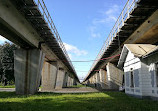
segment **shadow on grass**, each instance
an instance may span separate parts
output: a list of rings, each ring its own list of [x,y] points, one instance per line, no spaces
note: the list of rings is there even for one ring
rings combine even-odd
[[[35,95],[25,96],[18,96],[14,94],[16,93],[7,92],[9,93],[3,93],[5,94],[0,93],[0,105],[1,111],[9,111],[7,110],[14,111],[120,111],[158,111],[158,101],[144,100],[142,100],[131,97],[128,96],[123,93],[119,92],[110,92],[96,93],[76,94],[66,94],[46,93],[39,93]]]

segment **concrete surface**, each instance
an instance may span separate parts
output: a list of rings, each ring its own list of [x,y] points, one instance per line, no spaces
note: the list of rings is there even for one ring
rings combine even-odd
[[[58,67],[57,66],[57,62],[53,62],[49,63],[48,62],[44,62],[43,68],[42,71],[42,91],[44,91],[48,89],[54,89],[56,84],[57,72]]]
[[[15,51],[14,56],[14,71],[15,79],[16,93],[19,94],[33,94],[37,92],[38,90],[39,85],[41,77],[41,73],[43,64],[44,57],[44,53],[38,49],[31,49],[29,50],[19,49]]]

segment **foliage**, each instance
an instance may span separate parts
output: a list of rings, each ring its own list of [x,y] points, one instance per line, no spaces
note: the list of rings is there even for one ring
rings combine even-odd
[[[88,87],[88,86],[80,84],[71,86],[70,87],[74,88],[87,87]]]
[[[4,86],[0,85],[0,88],[15,88],[15,85],[8,85]]]
[[[75,94],[65,94],[45,93],[39,93],[35,95],[22,96],[18,95],[17,95],[13,92],[0,92],[0,110],[3,111],[51,111],[158,111],[158,101],[147,100],[143,100],[131,97],[126,95],[126,94],[119,92],[107,92],[95,93]]]
[[[9,42],[5,42],[4,44],[0,45],[0,82],[1,82],[5,85],[14,83],[15,79],[14,78],[14,50],[18,49],[16,48],[18,47],[14,44]]]

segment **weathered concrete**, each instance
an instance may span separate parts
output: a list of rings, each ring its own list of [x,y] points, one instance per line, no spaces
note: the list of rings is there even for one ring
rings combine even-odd
[[[101,87],[100,76],[99,72],[96,72],[96,87],[100,89]]]
[[[37,92],[38,90],[41,77],[42,65],[43,67],[44,54],[43,52],[37,49],[31,49],[27,50],[21,49],[19,49],[15,51],[14,56],[14,66],[15,82],[16,90],[16,94],[33,94]]]
[[[42,39],[41,34],[39,34],[39,30],[38,32],[29,21],[25,18],[27,16],[22,15],[19,11],[15,6],[15,4],[9,0],[0,0],[0,35],[4,36],[6,38],[21,47],[29,48],[28,47],[38,48],[40,42],[46,41],[44,40],[46,39]],[[44,44],[41,44],[41,49],[45,54],[46,58],[44,58],[48,61],[59,61],[57,62],[63,65],[67,70],[72,70],[69,66],[68,68],[66,63],[61,60],[59,60],[59,56],[56,54],[54,52],[50,46],[46,43],[42,43]],[[63,56],[64,58],[64,55]]]
[[[101,88],[103,89],[107,89],[107,74],[105,70],[101,69],[100,70],[99,72],[100,76],[100,80]]]
[[[70,76],[68,75],[67,87],[71,86],[70,85]]]
[[[73,85],[77,85],[77,83],[75,79],[74,78]]]
[[[68,73],[66,71],[65,76],[63,86],[63,87],[67,87],[68,81]]]
[[[108,85],[109,89],[119,90],[118,89],[120,88],[118,87],[122,85],[123,73],[123,71],[122,71],[116,67],[116,66],[109,62],[109,64],[108,62],[106,67],[107,69],[107,73]]]
[[[56,84],[55,85],[57,76],[57,71],[58,67],[57,66],[57,62],[53,62],[49,63],[48,62],[44,62],[42,73],[42,89],[40,90],[45,91],[54,89]]]
[[[55,89],[62,89],[63,87],[64,80],[65,76],[65,72],[63,68],[59,67],[57,74],[56,86]]]

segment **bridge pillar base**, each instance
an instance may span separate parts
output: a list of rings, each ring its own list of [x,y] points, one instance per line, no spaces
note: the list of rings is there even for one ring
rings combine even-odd
[[[70,84],[71,79],[69,75],[68,78],[67,86],[70,87],[71,86],[71,82]]]
[[[101,80],[99,72],[96,72],[96,85],[97,89],[101,89],[101,83],[100,78]]]
[[[41,77],[42,65],[43,67],[44,54],[43,52],[37,49],[31,49],[27,50],[23,49],[19,49],[15,51],[14,56],[14,66],[15,82],[16,90],[16,94],[33,94],[37,92],[39,87]]]
[[[99,72],[100,78],[101,89],[107,89],[108,88],[107,85],[107,79],[106,75],[107,75],[106,71],[102,69],[101,68]]]
[[[63,68],[59,68],[58,71],[57,76],[56,85],[55,89],[62,89],[63,87],[64,80],[65,76],[65,72]]]
[[[55,89],[55,85],[57,76],[57,71],[58,67],[57,66],[57,62],[53,62],[49,63],[48,62],[44,62],[43,68],[42,71],[42,89],[40,90],[45,91],[50,91],[54,89]]]
[[[109,64],[108,62],[106,67],[107,69],[107,73],[108,85],[109,89],[115,90],[119,90],[119,86],[123,85],[122,84],[123,75],[123,71],[122,71],[116,67],[116,66],[109,62]]]
[[[67,87],[68,81],[68,73],[66,71],[65,76],[63,86],[63,87]]]

